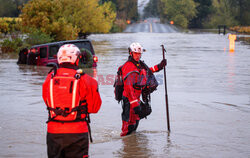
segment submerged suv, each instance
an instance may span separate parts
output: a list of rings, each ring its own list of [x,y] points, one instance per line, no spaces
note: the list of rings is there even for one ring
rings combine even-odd
[[[37,54],[36,65],[47,66],[54,65],[52,64],[57,63],[57,53],[60,47],[65,44],[73,44],[77,46],[81,51],[82,54],[79,65],[81,65],[87,67],[96,67],[97,65],[98,58],[95,55],[95,54],[91,41],[86,39],[82,39],[80,40],[76,40],[62,41],[50,43],[45,44],[37,45],[32,46],[30,50],[34,50],[35,49]]]

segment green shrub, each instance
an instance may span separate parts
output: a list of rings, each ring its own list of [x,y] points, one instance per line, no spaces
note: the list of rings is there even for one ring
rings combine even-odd
[[[188,24],[188,20],[182,15],[181,14],[177,15],[170,19],[173,20],[175,24],[184,28],[187,28]]]
[[[110,31],[112,33],[121,32],[126,28],[126,24],[127,25],[125,20],[120,19],[116,19]]]
[[[3,40],[3,42],[0,42],[1,48],[2,53],[6,53],[19,52],[20,49],[25,48],[29,48],[30,46],[35,45],[52,42],[54,39],[45,33],[37,29],[30,29],[32,33],[29,33],[27,38],[24,41],[15,34],[11,34],[11,37],[12,38]]]
[[[21,39],[20,38],[16,38],[14,39],[6,39],[2,42],[1,43],[1,49],[2,53],[7,53],[18,52],[21,47],[22,47],[23,43]]]
[[[8,23],[0,20],[0,33],[2,33],[7,34],[9,31],[10,30],[9,27]]]
[[[25,43],[28,43],[26,44],[33,46],[31,45],[36,45],[40,44],[49,43],[53,41],[54,40],[53,37],[49,37],[51,36],[37,29],[33,29],[31,27],[29,32],[32,32],[28,34],[28,38],[26,40],[25,38]]]
[[[232,31],[239,32],[239,33],[243,33],[250,34],[250,26],[236,26],[228,28]]]
[[[19,18],[13,18],[3,17],[5,18],[0,18],[0,33],[4,33],[6,36],[6,34],[10,34],[14,32],[20,32],[21,26],[21,19]]]

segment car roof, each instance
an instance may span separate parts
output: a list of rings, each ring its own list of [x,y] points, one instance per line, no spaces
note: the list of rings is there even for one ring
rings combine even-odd
[[[60,44],[61,45],[65,43],[71,43],[86,42],[90,42],[90,40],[86,39],[81,39],[79,40],[74,40],[60,41],[56,42],[48,43],[37,45],[32,46],[31,48],[44,46],[49,45],[53,45]]]

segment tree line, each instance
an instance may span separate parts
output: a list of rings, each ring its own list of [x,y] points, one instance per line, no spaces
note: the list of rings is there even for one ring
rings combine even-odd
[[[250,0],[150,0],[150,1],[144,11],[145,11],[144,17],[160,17],[162,22],[173,21],[175,22],[175,24],[183,27],[194,28],[214,28],[220,25],[227,25],[228,27],[237,25],[246,26],[250,25]]]
[[[6,35],[11,35],[10,38],[6,38],[3,42],[0,43],[2,52],[17,52],[19,48],[30,46],[37,44],[45,43],[54,41],[69,40],[73,40],[79,38],[86,38],[88,34],[95,33],[108,33],[112,29],[114,21],[116,18],[116,13],[112,6],[112,2],[109,1],[102,3],[98,0],[39,0],[19,1],[21,5],[15,5],[16,0],[9,0],[8,3],[6,1],[2,1],[7,8],[13,6],[15,9],[3,12],[5,13],[0,16],[15,16],[20,9],[19,18],[0,18],[0,33],[4,33]],[[27,35],[24,40],[20,35]]]
[[[78,37],[85,37],[90,34],[93,33],[121,32],[126,26],[126,20],[132,20],[136,21],[138,19],[137,4],[137,0],[67,0],[7,0],[0,0],[1,7],[0,8],[0,17],[19,17],[22,19],[20,23],[17,24],[21,26],[21,31],[26,33],[30,33],[35,31],[38,32],[40,31],[53,37],[55,41],[60,40],[64,40],[75,39]],[[0,29],[1,33],[8,33],[8,31],[12,31],[13,29],[6,28],[7,26],[11,27],[10,23],[11,24],[17,23],[13,20],[12,22],[8,21],[1,24]]]
[[[20,15],[22,22],[23,29],[25,32],[29,32],[30,28],[38,28],[42,31],[50,35],[56,39],[54,40],[66,40],[75,39],[79,36],[86,36],[91,33],[107,33],[111,29],[114,19],[115,21],[116,13],[112,9],[111,2],[106,2],[100,5],[98,0],[49,0],[32,0],[25,4]]]
[[[137,0],[54,0],[4,0],[0,0],[0,17],[21,17],[22,19],[21,26],[24,27],[23,31],[29,32],[30,28],[35,28],[45,33],[50,35],[57,40],[70,39],[75,38],[78,36],[85,36],[91,33],[97,33],[118,32],[123,30],[126,26],[126,20],[136,21],[140,18],[153,17],[159,17],[162,22],[174,21],[175,24],[185,28],[213,28],[219,25],[227,25],[228,27],[238,25],[250,25],[250,0],[150,0],[147,6],[144,10],[144,17],[139,17],[137,8],[138,4]]]
[[[27,3],[30,0],[0,0],[0,17],[18,17],[21,12],[21,7],[22,9],[23,4]]]
[[[126,20],[132,20],[136,21],[138,19],[137,4],[137,0],[0,0],[0,36],[3,37],[9,36],[0,43],[2,52],[16,52],[24,47],[29,47],[33,45],[56,41],[67,40],[71,40],[79,38],[85,38],[92,33],[97,33],[120,32],[127,27]]]

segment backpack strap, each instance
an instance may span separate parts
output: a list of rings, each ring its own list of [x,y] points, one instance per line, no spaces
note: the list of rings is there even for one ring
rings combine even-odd
[[[76,73],[74,77],[77,79],[80,79],[81,76],[85,75],[85,74],[82,69],[78,69],[77,68]]]
[[[52,67],[51,70],[47,73],[51,73],[53,71],[52,75],[51,76],[52,79],[56,74],[57,73],[58,65],[55,63],[51,64],[53,65],[53,69]]]
[[[128,73],[127,74],[124,78],[124,81],[127,79],[130,74],[134,73],[141,74],[137,71],[132,71]]]
[[[51,118],[50,116],[48,120],[46,123],[51,122],[49,121],[60,122],[64,123],[67,122],[75,122],[84,121],[88,122],[86,118],[88,114],[87,111],[87,106],[77,106],[73,108],[72,109],[71,111],[60,109],[62,108],[55,108],[47,107],[48,110],[54,112],[55,114],[55,116]],[[64,117],[66,117],[70,114],[74,112],[78,112],[78,116],[75,120],[69,121],[67,121],[55,120],[56,117],[60,115]],[[86,117],[84,118],[80,118],[81,113],[82,114],[86,114]],[[86,102],[85,99],[84,101]]]
[[[48,118],[50,119],[46,122],[53,121],[59,115],[63,115],[61,116],[66,117],[71,113],[73,113],[77,111],[79,106],[75,106],[76,104],[76,93],[78,83],[81,76],[85,74],[81,69],[76,70],[76,73],[74,77],[76,79],[71,83],[70,88],[70,92],[72,92],[72,110],[69,112],[64,110],[60,108],[58,110],[58,108],[56,109],[54,105],[53,88],[54,79],[53,79],[57,70],[58,69],[55,69],[51,76],[50,83],[50,89],[49,87],[50,95],[51,107],[47,107],[48,110],[52,112],[53,115],[56,115],[52,118]]]

